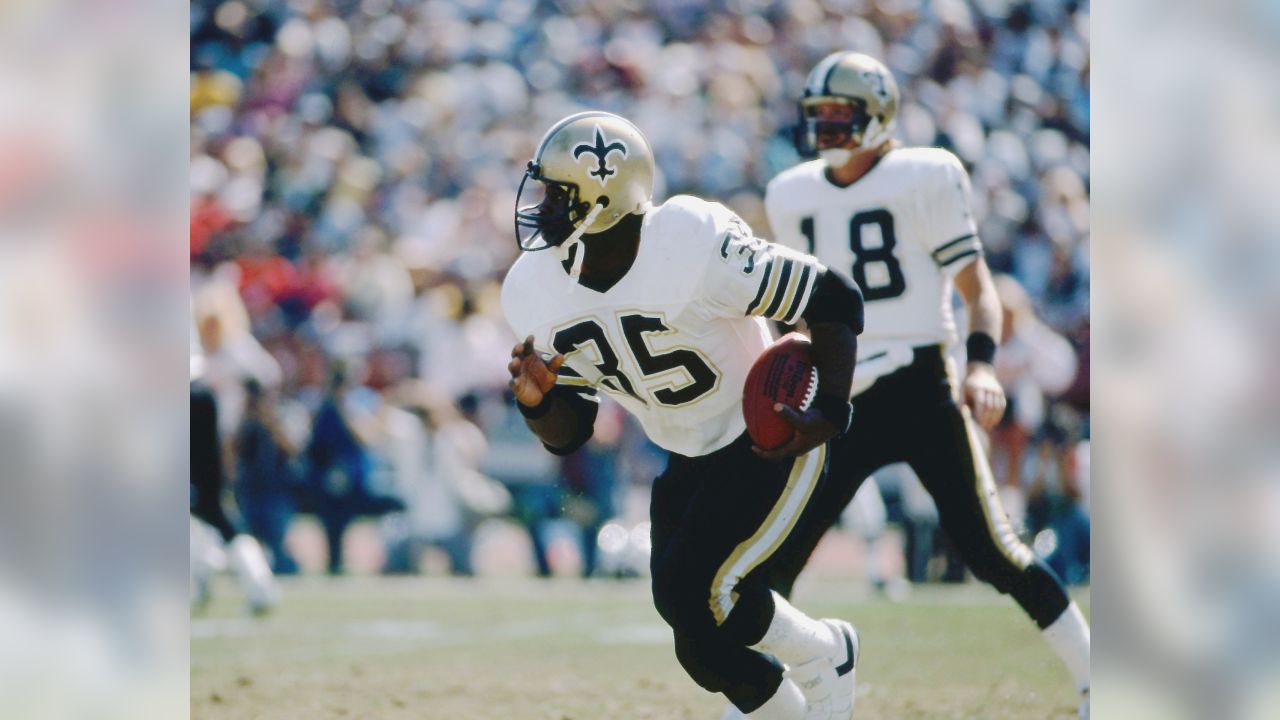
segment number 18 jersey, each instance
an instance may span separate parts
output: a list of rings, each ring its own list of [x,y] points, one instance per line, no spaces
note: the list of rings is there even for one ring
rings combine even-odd
[[[969,204],[969,179],[958,159],[946,150],[935,148],[892,149],[865,175],[848,187],[840,188],[826,179],[824,161],[808,162],[784,171],[770,182],[766,195],[766,208],[776,241],[816,255],[825,265],[852,278],[862,290],[865,303],[865,330],[859,338],[855,391],[864,390],[870,380],[911,363],[913,346],[954,343],[955,327],[952,311],[952,276],[982,252]]]
[[[744,382],[751,366],[772,340],[764,318],[793,323],[804,312],[822,267],[813,257],[755,238],[745,223],[722,205],[679,195],[645,214],[637,257],[624,277],[603,293],[572,282],[563,264],[550,252],[523,253],[503,283],[502,306],[508,322],[519,338],[533,335],[538,352],[565,354],[559,382],[594,398],[601,388],[638,418],[651,440],[665,449],[686,456],[702,456],[729,444],[746,430],[741,407]]]

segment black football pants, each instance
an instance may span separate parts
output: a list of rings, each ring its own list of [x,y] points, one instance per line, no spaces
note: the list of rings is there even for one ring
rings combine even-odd
[[[751,713],[774,694],[782,679],[783,666],[775,659],[747,647],[763,638],[774,613],[774,602],[767,579],[779,556],[779,550],[798,527],[818,521],[814,506],[824,476],[827,448],[819,448],[793,461],[775,462],[756,457],[745,434],[727,447],[698,458],[671,454],[667,468],[654,482],[651,504],[652,544],[651,566],[653,599],[658,612],[673,630],[677,659],[694,680],[708,691],[724,693],[743,713]]]
[[[796,578],[824,533],[833,526],[864,480],[881,467],[898,462],[907,462],[936,502],[942,527],[977,578],[1012,596],[1042,630],[1059,617],[1070,601],[1058,577],[1017,538],[997,497],[995,484],[968,411],[955,403],[941,346],[916,347],[913,364],[878,379],[869,389],[855,397],[851,431],[831,444],[830,474],[816,502],[818,518],[814,524],[804,526],[793,538],[798,547],[787,549],[772,567],[771,584],[788,596]]]
[[[218,411],[215,397],[208,387],[198,382],[193,382],[190,387],[190,482],[191,499],[190,512],[216,529],[225,541],[230,541],[237,533],[222,504],[225,475],[222,450],[218,426]]]

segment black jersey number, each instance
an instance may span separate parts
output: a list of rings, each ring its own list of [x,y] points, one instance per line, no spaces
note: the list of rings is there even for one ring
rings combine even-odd
[[[661,317],[634,314],[622,316],[620,320],[625,338],[642,372],[648,377],[679,369],[685,370],[692,381],[680,387],[665,386],[652,392],[655,401],[665,406],[676,407],[692,403],[715,389],[721,377],[712,368],[702,354],[691,348],[677,348],[664,353],[652,354],[644,338],[644,333],[668,333],[672,330],[665,325]]]
[[[603,327],[593,319],[587,319],[555,332],[552,344],[557,353],[567,355],[578,350],[581,346],[589,344],[594,345],[600,360],[595,366],[603,378],[600,382],[616,392],[625,393],[642,402],[645,402],[637,393],[632,382],[620,369],[618,357],[609,342]]]
[[[677,407],[693,403],[715,389],[719,385],[720,376],[711,366],[702,354],[690,348],[680,348],[657,354],[651,352],[644,338],[645,333],[664,333],[671,332],[660,317],[636,314],[620,316],[620,321],[626,342],[637,365],[646,377],[653,376],[683,368],[687,373],[691,381],[682,387],[664,386],[651,393],[655,401],[664,406]],[[610,345],[604,328],[594,319],[586,319],[556,332],[552,344],[557,352],[566,355],[589,343],[595,346],[600,360],[595,366],[603,377],[602,384],[615,391],[645,402],[637,392],[634,384],[620,368],[617,354]]]
[[[875,209],[855,214],[850,221],[850,247],[855,257],[851,270],[852,277],[862,290],[865,300],[872,301],[893,298],[902,295],[906,289],[905,277],[900,264],[893,252],[896,245],[896,236],[892,214],[887,209]],[[814,219],[810,216],[802,218],[800,228],[812,253],[815,243]],[[878,226],[882,242],[877,246],[868,248],[865,243],[864,228],[871,225]],[[873,263],[884,270],[873,285],[868,278],[867,267]]]
[[[893,217],[887,209],[876,209],[855,214],[850,221],[850,238],[851,248],[856,255],[852,270],[853,278],[863,290],[864,299],[870,301],[897,297],[905,293],[906,285],[901,266],[893,253],[896,242]],[[864,228],[870,225],[879,225],[882,242],[878,247],[867,248],[864,241]],[[867,268],[870,263],[881,263],[885,270],[884,276],[886,280],[874,285],[868,283]]]

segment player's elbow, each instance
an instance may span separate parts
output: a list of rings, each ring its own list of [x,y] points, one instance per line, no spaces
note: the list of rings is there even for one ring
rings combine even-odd
[[[558,456],[566,456],[571,454],[576,451],[592,438],[593,434],[593,426],[580,426],[569,438],[563,445],[552,445],[544,439],[543,444],[544,448],[551,453]]]
[[[864,304],[861,292],[854,283],[836,272],[825,270],[819,276],[815,285],[812,296],[802,316],[809,326],[821,323],[840,323],[848,326],[857,334],[862,333],[864,322]]]
[[[549,452],[561,456],[568,455],[574,452],[592,438],[599,404],[558,386],[553,392],[564,409],[551,427],[547,427],[545,423],[533,423],[527,422]]]

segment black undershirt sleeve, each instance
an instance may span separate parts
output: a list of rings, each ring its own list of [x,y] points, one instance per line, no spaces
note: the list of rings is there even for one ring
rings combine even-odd
[[[549,396],[552,400],[559,400],[566,403],[576,417],[576,432],[568,445],[561,447],[556,447],[543,443],[544,447],[553,454],[560,456],[569,455],[578,449],[592,437],[594,432],[594,423],[598,412],[599,404],[597,400],[592,399],[585,393],[574,388],[562,385],[558,385],[550,391]]]
[[[828,322],[842,323],[852,328],[856,334],[862,333],[864,322],[864,306],[862,294],[855,284],[833,271],[823,270],[818,277],[811,297],[801,317],[811,326],[817,323]]]

